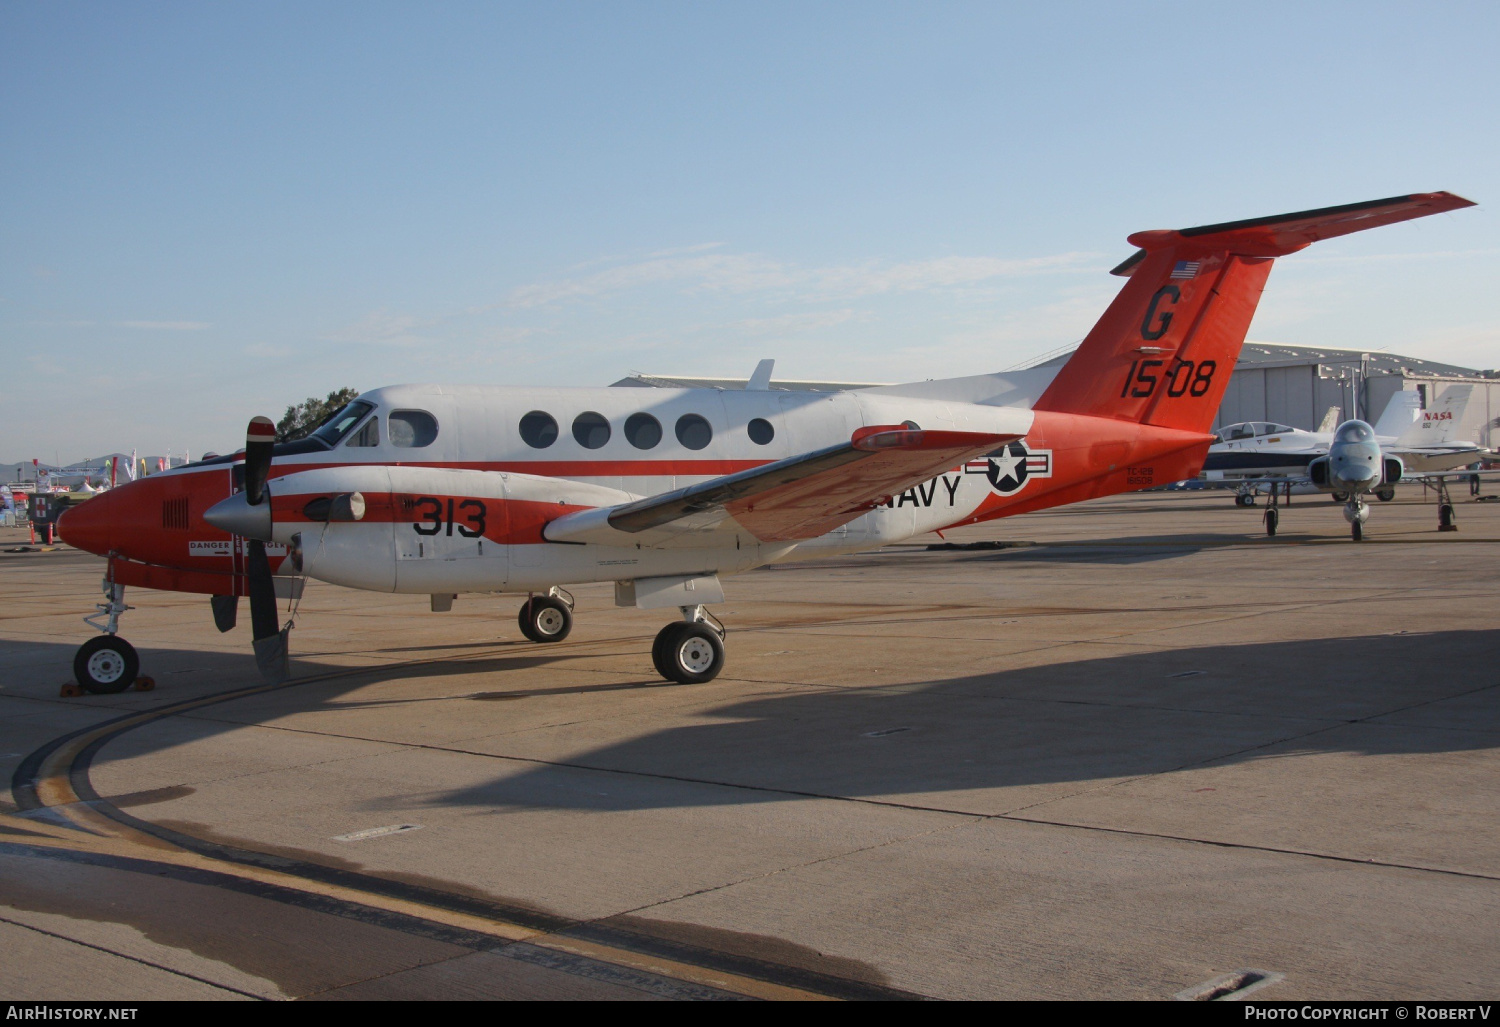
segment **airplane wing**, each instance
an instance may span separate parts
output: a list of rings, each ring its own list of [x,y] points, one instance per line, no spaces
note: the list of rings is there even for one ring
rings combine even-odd
[[[1435,482],[1453,479],[1467,479],[1478,478],[1483,481],[1492,481],[1500,478],[1500,468],[1489,469],[1459,469],[1439,471],[1419,472],[1404,472],[1400,483],[1408,483]]]
[[[1396,486],[1408,484],[1435,483],[1443,480],[1479,478],[1484,481],[1500,480],[1500,468],[1484,469],[1460,469],[1424,472],[1404,471]],[[1206,486],[1232,490],[1243,486],[1274,486],[1290,485],[1299,486],[1312,484],[1310,477],[1306,475],[1288,475],[1198,480]]]
[[[852,520],[894,495],[1021,437],[1017,435],[906,429],[902,426],[875,426],[856,430],[850,441],[637,501],[570,514],[548,523],[542,532],[547,541],[664,548],[732,545],[742,534],[760,542],[792,542],[814,538]]]

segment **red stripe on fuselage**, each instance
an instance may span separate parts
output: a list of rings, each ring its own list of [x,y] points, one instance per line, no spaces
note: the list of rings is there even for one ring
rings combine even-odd
[[[756,468],[771,462],[767,460],[609,460],[587,461],[372,461],[368,464],[355,461],[312,461],[305,463],[284,460],[274,463],[270,478],[305,471],[348,466],[397,466],[530,474],[538,476],[577,479],[608,477],[659,477],[663,476],[714,477]]]
[[[484,539],[503,545],[543,544],[542,529],[549,521],[589,507],[561,503],[441,494],[374,493],[364,492],[365,510],[360,523],[389,523],[427,529],[418,535]],[[322,522],[310,520],[303,511],[310,501],[330,495],[326,491],[295,495],[272,495],[273,522],[288,527],[301,523],[309,526],[303,531],[318,530]]]

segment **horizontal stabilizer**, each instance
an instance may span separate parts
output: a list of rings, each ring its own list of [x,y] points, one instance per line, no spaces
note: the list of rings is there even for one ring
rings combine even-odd
[[[572,513],[547,524],[543,533],[547,541],[664,547],[732,544],[740,533],[757,542],[790,542],[815,538],[852,520],[895,495],[1020,436],[973,432],[908,430],[898,425],[862,428],[847,442],[634,502]]]
[[[1141,250],[1112,270],[1112,274],[1129,277],[1148,252],[1183,244],[1208,252],[1222,249],[1239,256],[1277,257],[1296,252],[1314,242],[1388,224],[1476,205],[1472,201],[1442,191],[1402,196],[1176,230],[1138,232],[1127,239]]]

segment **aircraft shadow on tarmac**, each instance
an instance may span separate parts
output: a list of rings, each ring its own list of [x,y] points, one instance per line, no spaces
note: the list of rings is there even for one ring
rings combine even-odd
[[[1174,540],[1170,545],[1163,545],[1158,538],[1125,538],[1084,545],[1050,545],[1046,544],[987,552],[983,551],[973,552],[957,551],[953,554],[960,560],[978,562],[1003,562],[1013,564],[1097,564],[1130,565],[1175,559],[1195,554],[1207,548],[1220,547],[1229,544],[1221,536],[1189,537]]]
[[[441,797],[444,802],[479,808],[565,803],[598,810],[785,800],[797,795],[884,798],[921,805],[948,806],[944,793],[1153,775],[1186,767],[1325,752],[1377,755],[1455,752],[1500,747],[1500,676],[1493,672],[1500,631],[1399,635],[1208,647],[993,672],[908,685],[765,695],[712,710],[723,722],[673,727],[567,758],[567,766],[540,767]],[[654,776],[598,794],[595,780],[578,780],[577,766]]]
[[[781,690],[719,705],[692,719],[587,751],[566,751],[549,765],[504,761],[495,780],[457,791],[435,792],[413,780],[411,800],[473,808],[551,808],[613,810],[785,801],[814,796],[886,799],[916,805],[970,807],[981,790],[1152,775],[1195,766],[1337,752],[1369,755],[1453,753],[1500,747],[1500,631],[1457,631],[1199,647],[926,679],[918,668],[902,684]],[[492,718],[498,734],[518,731],[511,714],[519,702],[565,703],[572,694],[620,692],[610,706],[593,699],[585,718],[601,722],[635,715],[630,692],[674,688],[653,680],[605,679],[529,690],[525,671],[532,666],[593,657],[564,643],[549,651],[502,658],[465,658],[373,669],[356,677],[301,684],[225,706],[236,720],[177,718],[161,744],[207,739],[238,726],[301,711],[329,713],[404,702],[464,705],[465,738],[481,736],[485,718]],[[374,680],[387,684],[477,673],[493,675],[486,687],[448,696],[347,700],[341,696]],[[200,671],[244,665],[238,654],[179,651],[172,656]],[[294,664],[301,678],[334,669],[307,659]],[[132,732],[131,751],[150,750],[150,732]],[[596,770],[614,775],[610,788],[599,789]],[[571,714],[538,720],[537,734]]]

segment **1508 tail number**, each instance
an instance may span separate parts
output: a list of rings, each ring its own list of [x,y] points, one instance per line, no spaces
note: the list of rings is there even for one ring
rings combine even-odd
[[[1158,370],[1166,366],[1166,361],[1157,359],[1138,359],[1132,362],[1121,392],[1120,397],[1146,398],[1153,395],[1160,384],[1165,383],[1166,396],[1173,398],[1185,396],[1201,397],[1209,391],[1218,364],[1213,360],[1205,360],[1197,364],[1189,360],[1177,360],[1171,368],[1163,372]]]

